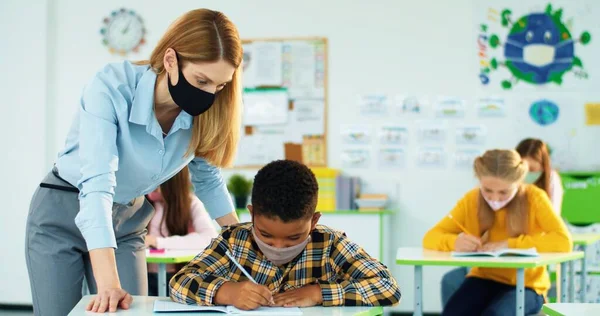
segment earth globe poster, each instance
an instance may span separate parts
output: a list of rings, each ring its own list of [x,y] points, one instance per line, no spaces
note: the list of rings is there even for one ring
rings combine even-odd
[[[600,52],[600,24],[597,17],[600,12],[600,1],[588,0],[570,1],[566,0],[558,1],[489,0],[487,1],[476,1],[475,24],[477,42],[476,47],[477,61],[479,65],[478,80],[482,88],[492,91],[591,91],[600,85]]]

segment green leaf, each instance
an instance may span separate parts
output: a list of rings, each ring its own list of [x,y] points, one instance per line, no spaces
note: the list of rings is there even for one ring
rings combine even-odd
[[[555,22],[556,20],[560,21],[562,17],[563,10],[561,9],[557,10],[553,15],[553,17],[555,18]]]
[[[510,17],[512,13],[512,11],[508,9],[506,9],[501,12],[502,21],[501,22],[502,26],[506,27],[509,25],[510,21]]]
[[[493,69],[497,69],[498,67],[498,63],[496,59],[497,58],[493,58],[490,62],[491,68]]]
[[[581,36],[580,39],[581,43],[585,45],[586,44],[588,44],[591,40],[591,34],[589,32],[585,31],[584,31]]]
[[[583,68],[583,66],[582,62],[580,58],[576,56],[574,56],[573,62],[573,66],[577,66]]]
[[[495,48],[499,46],[500,40],[498,36],[496,35],[492,35],[490,38],[489,43],[492,48]]]

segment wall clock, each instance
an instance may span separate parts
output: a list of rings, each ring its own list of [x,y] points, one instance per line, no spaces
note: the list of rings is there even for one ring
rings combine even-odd
[[[103,43],[109,50],[112,54],[118,54],[123,56],[131,52],[138,52],[140,46],[146,42],[145,38],[146,30],[141,16],[132,10],[122,8],[119,10],[112,11],[110,15],[104,18],[102,27],[100,32],[103,37]]]

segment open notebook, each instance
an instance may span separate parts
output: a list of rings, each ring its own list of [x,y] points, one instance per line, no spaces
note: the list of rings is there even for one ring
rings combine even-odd
[[[523,249],[514,249],[508,248],[506,249],[501,249],[496,251],[482,252],[453,252],[450,254],[454,257],[465,257],[482,256],[499,257],[512,256],[531,257],[535,257],[540,256],[535,248]]]
[[[303,315],[302,311],[296,307],[285,308],[281,307],[261,307],[255,310],[249,311],[240,310],[232,306],[207,306],[187,305],[165,300],[158,300],[154,302],[154,307],[153,311],[156,313],[167,312],[171,313],[176,312],[220,313],[236,315],[273,315],[290,316]]]

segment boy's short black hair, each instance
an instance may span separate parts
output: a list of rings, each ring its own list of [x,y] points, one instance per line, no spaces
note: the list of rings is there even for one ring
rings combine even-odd
[[[276,160],[264,166],[255,176],[252,191],[252,198],[253,213],[271,218],[278,218],[284,222],[288,222],[311,217],[315,211],[318,198],[318,184],[315,176],[311,170],[303,164],[292,160]]]

